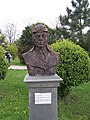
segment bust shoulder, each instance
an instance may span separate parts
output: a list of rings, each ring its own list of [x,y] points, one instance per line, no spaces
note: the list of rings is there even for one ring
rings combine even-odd
[[[51,51],[52,61],[57,64],[58,64],[60,56],[60,53],[59,52]]]
[[[52,55],[55,55],[59,57],[60,55],[60,53],[58,52],[53,51],[49,45],[47,45],[47,49],[51,52]]]
[[[29,50],[31,51],[26,52],[23,54],[22,55],[24,59],[25,63],[28,63],[31,58],[31,56],[35,55],[34,54],[34,51]]]
[[[29,55],[32,55],[33,54],[33,50],[32,49],[30,50],[29,51],[22,54],[22,55],[24,58]]]

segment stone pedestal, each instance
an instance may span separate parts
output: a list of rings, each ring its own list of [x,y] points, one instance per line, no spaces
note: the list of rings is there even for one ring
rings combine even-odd
[[[46,76],[40,76],[34,77],[36,76],[29,76],[28,73],[25,77],[24,82],[26,82],[28,86],[29,94],[29,120],[58,120],[57,103],[57,88],[59,85],[61,80],[62,80],[58,75]]]

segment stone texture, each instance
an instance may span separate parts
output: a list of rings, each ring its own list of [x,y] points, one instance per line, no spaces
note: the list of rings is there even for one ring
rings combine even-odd
[[[25,77],[24,82],[27,83],[29,91],[29,110],[30,108],[29,113],[29,120],[58,120],[57,102],[57,88],[60,84],[61,83],[59,82],[63,80],[57,75],[47,76],[40,76],[34,77],[36,76],[29,76],[28,73]],[[51,93],[51,104],[35,104],[35,93]]]
[[[29,98],[30,110],[30,119],[28,120],[57,120],[57,89],[55,88],[39,88],[33,89],[35,88],[30,88],[29,91],[29,96],[30,100]],[[35,93],[51,93],[51,104],[35,104]]]

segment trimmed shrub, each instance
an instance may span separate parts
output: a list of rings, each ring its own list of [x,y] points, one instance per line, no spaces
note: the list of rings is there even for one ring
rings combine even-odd
[[[52,48],[56,51],[60,52],[60,58],[59,63],[57,67],[57,73],[63,80],[58,90],[60,96],[62,97],[68,94],[70,90],[71,86],[76,86],[82,83],[89,81],[90,77],[90,59],[86,51],[78,45],[77,45],[70,41],[66,40],[61,40],[63,41],[57,42],[51,45]]]
[[[5,53],[4,49],[0,46],[0,80],[5,78],[8,68],[8,64],[6,59],[5,58]]]
[[[18,56],[18,50],[16,45],[14,44],[10,44],[9,46],[8,44],[7,50],[9,50],[13,60]]]

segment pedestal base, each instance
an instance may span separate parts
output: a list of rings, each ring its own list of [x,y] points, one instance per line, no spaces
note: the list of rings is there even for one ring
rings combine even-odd
[[[28,85],[29,93],[29,107],[30,111],[29,116],[29,120],[58,120],[57,109],[57,88],[59,85],[61,80],[62,80],[58,75],[48,76],[37,76],[37,77],[26,75],[26,78],[25,76],[24,83],[25,81]]]

